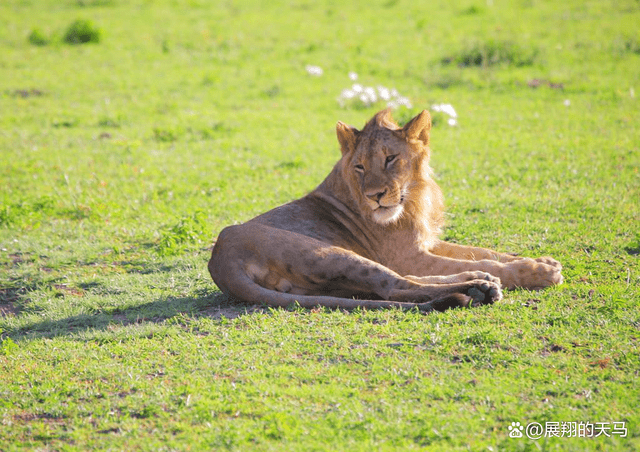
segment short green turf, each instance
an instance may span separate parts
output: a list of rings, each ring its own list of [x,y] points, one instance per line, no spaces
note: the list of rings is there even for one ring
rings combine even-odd
[[[339,1],[69,0],[8,0],[0,3],[0,450],[630,450],[640,450],[640,103],[640,4],[637,0],[603,1],[478,0],[421,2],[404,0]],[[306,193],[320,183],[340,155],[334,129],[338,119],[360,128],[384,103],[341,102],[341,93],[355,84],[395,89],[412,103],[393,110],[400,123],[437,104],[452,104],[458,124],[449,127],[446,114],[434,113],[432,164],[448,205],[445,239],[531,256],[551,255],[564,264],[565,284],[539,292],[509,291],[498,305],[431,315],[394,311],[273,310],[229,301],[210,280],[206,267],[210,246],[219,231]],[[547,427],[547,436],[512,438],[515,423]],[[583,424],[582,434],[553,435],[553,425]],[[306,66],[322,68],[319,76]]]

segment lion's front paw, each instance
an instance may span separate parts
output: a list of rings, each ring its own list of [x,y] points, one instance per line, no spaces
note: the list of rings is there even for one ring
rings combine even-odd
[[[556,268],[559,272],[563,268],[560,262],[548,256],[544,256],[546,257],[541,257],[533,259],[537,262],[544,264],[549,265]]]
[[[486,304],[491,304],[502,299],[502,294],[499,279],[497,283],[492,281],[478,279],[471,282],[469,288],[464,292],[472,298],[471,306],[476,306]]]
[[[502,278],[504,286],[508,288],[524,288],[533,290],[537,290],[554,285],[562,284],[563,280],[561,272],[562,267],[560,263],[551,258],[545,258],[531,259],[527,258],[510,263],[508,269],[508,276]]]

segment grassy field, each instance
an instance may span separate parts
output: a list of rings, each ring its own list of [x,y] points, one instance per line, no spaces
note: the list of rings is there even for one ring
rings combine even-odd
[[[0,450],[418,450],[640,450],[640,70],[640,4],[637,0],[603,1],[478,0],[417,2],[405,0],[338,1],[70,0],[7,0],[0,3]],[[321,182],[340,155],[334,129],[338,119],[360,128],[385,102],[363,103],[340,95],[353,85],[394,88],[412,104],[393,111],[401,122],[436,104],[451,104],[459,115],[454,127],[445,113],[435,113],[431,160],[448,205],[446,239],[532,256],[551,255],[564,264],[565,284],[542,292],[512,291],[497,305],[432,315],[394,311],[271,310],[260,306],[232,304],[212,283],[206,269],[210,245],[220,230],[308,192]],[[555,424],[564,437],[536,437],[536,422],[551,435]],[[509,437],[514,421],[529,429],[519,438]]]

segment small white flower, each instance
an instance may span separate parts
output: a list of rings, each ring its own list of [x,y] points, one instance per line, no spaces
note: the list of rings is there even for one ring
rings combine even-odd
[[[408,98],[404,97],[399,97],[396,99],[396,103],[399,105],[403,105],[408,108],[411,108],[412,106],[412,105]]]
[[[307,65],[306,67],[305,65],[305,70],[311,75],[315,76],[319,76],[323,75],[323,70],[319,66]]]
[[[456,126],[457,124],[457,120],[454,118],[449,118],[448,121],[447,121],[450,126]]]
[[[377,87],[378,93],[381,99],[386,101],[390,100],[391,97],[389,89],[383,86],[379,86]]]
[[[457,114],[451,104],[438,104],[438,105],[434,105],[433,104],[432,109],[437,112],[442,112],[448,115],[453,118],[457,118]]]
[[[565,99],[567,100],[564,100],[563,104],[568,107],[568,105],[569,107],[571,103],[569,99]]]
[[[364,90],[364,94],[370,99],[371,103],[376,102],[377,100],[377,98],[375,90],[371,87],[365,87]]]
[[[457,118],[457,114],[453,107],[449,104],[447,104],[443,106],[443,111],[453,118]]]
[[[341,94],[341,97],[344,99],[352,99],[356,94],[355,92],[349,89],[344,89]]]
[[[368,107],[374,104],[380,100],[387,102],[387,106],[391,108],[396,108],[402,105],[408,108],[413,107],[408,98],[401,96],[396,89],[389,89],[381,85],[375,87],[365,86],[354,82],[351,88],[344,89],[338,99],[339,105],[344,106],[353,101],[357,103],[359,102]],[[349,77],[353,80],[357,79],[357,74],[353,73],[349,73]]]

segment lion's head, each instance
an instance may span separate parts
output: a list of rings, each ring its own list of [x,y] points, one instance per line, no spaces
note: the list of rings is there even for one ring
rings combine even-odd
[[[395,123],[388,108],[376,114],[360,131],[341,122],[337,123],[337,134],[342,153],[341,166],[342,177],[347,183],[352,197],[356,202],[362,215],[383,226],[400,225],[409,221],[414,227],[418,224],[427,227],[431,233],[437,233],[442,223],[442,193],[431,177],[431,169],[429,165],[430,150],[428,146],[431,122],[429,113],[425,110],[401,128]]]

